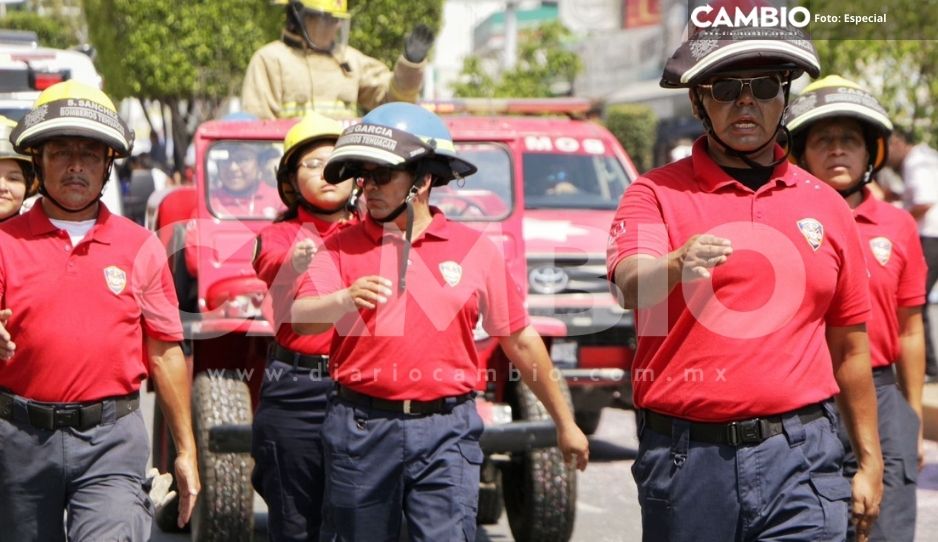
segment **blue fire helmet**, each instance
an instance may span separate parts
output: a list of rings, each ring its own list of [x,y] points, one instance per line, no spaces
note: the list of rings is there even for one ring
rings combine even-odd
[[[400,102],[395,102],[379,106],[363,117],[361,122],[346,129],[337,141],[335,148],[325,167],[324,177],[328,182],[336,183],[349,178],[360,176],[362,164],[371,163],[394,168],[404,168],[418,163],[434,176],[434,186],[444,185],[453,179],[468,176],[478,171],[475,165],[457,156],[451,134],[441,119],[433,113],[415,104]]]

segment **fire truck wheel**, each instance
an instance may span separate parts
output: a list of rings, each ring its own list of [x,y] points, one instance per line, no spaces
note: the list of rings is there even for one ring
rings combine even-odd
[[[602,413],[601,409],[596,410],[577,410],[575,413],[575,419],[577,424],[584,434],[589,435],[593,435],[596,431],[599,425]]]
[[[502,497],[502,490],[503,486],[500,471],[493,465],[489,462],[483,465],[483,470],[489,469],[491,476],[487,476],[485,472],[483,474],[483,481],[480,485],[477,519],[477,523],[481,525],[489,525],[496,524],[501,516],[504,509]]]
[[[575,469],[567,466],[559,449],[555,447],[517,454],[503,470],[504,503],[513,537],[517,542],[567,542],[572,536],[576,510],[577,478]],[[518,383],[515,389],[516,401],[513,407],[517,419],[530,421],[551,419],[546,410],[526,385]],[[559,384],[568,404],[572,408],[569,390],[565,381],[559,380]]]
[[[224,424],[250,424],[252,420],[251,398],[247,384],[230,371],[212,375],[203,372],[197,375],[193,384],[192,411],[198,455],[198,463],[202,487],[191,522],[192,540],[196,542],[210,541],[215,542],[241,541],[248,542],[253,539],[254,516],[253,511],[253,491],[250,479],[254,461],[249,453],[215,453],[209,450],[209,432],[212,427]]]

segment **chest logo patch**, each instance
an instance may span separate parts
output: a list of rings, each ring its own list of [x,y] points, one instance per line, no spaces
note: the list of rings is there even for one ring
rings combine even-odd
[[[886,265],[890,259],[893,245],[889,239],[881,236],[869,240],[870,247],[875,258],[882,266]]]
[[[457,286],[461,280],[462,272],[462,267],[454,261],[444,261],[439,264],[439,268],[443,278],[447,284],[453,287]]]
[[[811,218],[806,218],[798,221],[797,225],[802,234],[814,251],[817,251],[823,243],[824,235],[824,229],[821,223],[815,219]]]
[[[125,288],[127,280],[126,274],[123,270],[116,266],[109,266],[104,269],[104,274],[107,286],[111,292],[118,296]]]

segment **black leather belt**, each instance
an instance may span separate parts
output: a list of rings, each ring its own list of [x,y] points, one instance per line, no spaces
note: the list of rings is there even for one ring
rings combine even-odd
[[[328,373],[328,363],[329,357],[324,355],[312,355],[302,354],[291,350],[284,347],[279,344],[274,344],[271,354],[272,359],[292,365],[295,367],[310,370],[316,370],[324,374]]]
[[[892,365],[882,367],[874,368],[872,372],[873,374],[874,385],[877,387],[881,387],[893,385],[897,383],[895,374]]]
[[[690,433],[689,437],[691,441],[738,446],[749,444],[758,444],[771,437],[783,433],[783,427],[782,420],[786,415],[773,416],[726,423],[716,423],[690,422]],[[672,435],[673,422],[681,419],[661,414],[648,410],[643,410],[645,426],[659,433],[667,435]],[[797,415],[803,424],[825,417],[824,408],[819,404],[813,404],[790,413]]]
[[[405,400],[389,400],[377,398],[354,391],[346,387],[338,386],[338,396],[342,399],[359,406],[372,408],[385,411],[408,414],[434,414],[450,412],[456,406],[473,398],[475,393],[469,393],[457,396],[447,397],[429,401]]]
[[[139,408],[139,392],[134,392],[126,396],[111,398],[91,403],[49,403],[37,402],[25,399],[29,423],[34,427],[51,431],[63,428],[76,428],[80,430],[87,430],[102,424],[104,405],[108,402],[113,402],[117,419],[124,417]],[[0,391],[0,418],[13,421],[14,417],[14,405],[16,396],[8,392]]]

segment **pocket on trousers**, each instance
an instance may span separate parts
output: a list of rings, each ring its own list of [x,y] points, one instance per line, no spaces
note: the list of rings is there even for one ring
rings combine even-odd
[[[462,440],[457,443],[460,456],[468,463],[460,466],[461,473],[460,480],[461,488],[459,492],[462,496],[458,500],[463,508],[465,516],[471,520],[474,527],[478,508],[478,499],[480,467],[484,460],[484,455],[477,441],[469,440]]]
[[[478,442],[479,441],[462,440],[457,444],[461,455],[472,465],[481,465],[484,459],[484,455]]]
[[[902,409],[905,413],[902,421],[903,433],[903,450],[902,459],[905,478],[905,483],[917,483],[918,473],[918,432],[922,422],[905,400],[902,400]]]
[[[823,475],[813,473],[810,477],[810,484],[819,498],[824,520],[822,528],[824,540],[841,540],[846,536],[848,517],[848,503],[852,494],[851,485],[848,479],[839,474],[831,474]]]
[[[331,506],[342,509],[351,509],[368,505],[373,503],[362,502],[362,490],[359,485],[365,474],[358,469],[356,461],[346,455],[329,454],[326,461],[326,484],[325,497]]]
[[[671,505],[669,501],[664,499],[650,497],[646,497],[641,503],[642,533],[642,538],[643,542],[660,542],[670,540]]]

